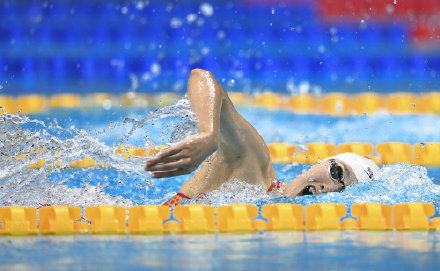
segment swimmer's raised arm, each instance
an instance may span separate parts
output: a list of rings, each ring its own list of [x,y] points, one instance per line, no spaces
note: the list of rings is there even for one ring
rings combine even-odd
[[[160,153],[157,158],[149,160],[145,166],[145,170],[152,172],[152,177],[159,178],[187,174],[195,170],[207,157],[215,152],[211,160],[182,185],[178,194],[163,204],[169,206],[179,204],[182,198],[192,198],[200,194],[212,191],[219,188],[223,183],[235,180],[239,180],[252,184],[260,184],[267,190],[271,185],[271,181],[276,178],[274,169],[271,164],[269,151],[262,137],[258,134],[257,130],[238,113],[226,92],[210,72],[197,69],[192,71],[188,83],[187,93],[191,108],[198,119],[199,134],[188,138],[172,147]]]
[[[163,151],[155,158],[148,161],[144,169],[152,172],[152,177],[157,178],[169,177],[191,173],[210,155],[217,150],[219,142],[220,113],[224,95],[219,88],[214,87],[217,82],[215,82],[211,73],[207,71],[197,69],[192,71],[188,81],[188,96],[192,111],[194,112],[198,120],[198,126],[199,134],[188,138],[172,147]]]

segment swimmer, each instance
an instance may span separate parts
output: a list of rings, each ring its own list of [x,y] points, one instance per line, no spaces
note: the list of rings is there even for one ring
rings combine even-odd
[[[344,190],[346,186],[356,183],[373,180],[378,171],[378,167],[372,160],[353,153],[344,153],[326,159],[300,175],[288,184],[278,181],[270,159],[270,153],[264,141],[255,128],[238,113],[226,92],[209,71],[196,69],[191,72],[187,87],[187,94],[191,108],[198,120],[198,134],[190,137],[163,151],[156,157],[147,161],[145,170],[151,172],[152,178],[163,178],[187,174],[197,169],[206,158],[214,154],[211,160],[184,183],[177,194],[162,205],[170,206],[179,205],[182,199],[189,199],[220,188],[223,183],[238,180],[256,185],[260,185],[268,192],[289,197],[308,195],[317,195],[328,192],[339,192]]]

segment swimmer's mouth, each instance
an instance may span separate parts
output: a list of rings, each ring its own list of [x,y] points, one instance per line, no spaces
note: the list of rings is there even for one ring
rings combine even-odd
[[[317,195],[316,194],[315,190],[313,186],[307,186],[300,192],[299,196],[313,195]]]

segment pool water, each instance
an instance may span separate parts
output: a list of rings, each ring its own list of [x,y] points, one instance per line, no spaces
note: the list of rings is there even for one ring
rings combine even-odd
[[[306,232],[269,232],[250,234],[182,235],[160,236],[90,236],[86,235],[57,237],[44,236],[30,237],[0,238],[0,270],[7,270],[177,270],[428,270],[437,270],[440,263],[440,235],[435,232],[408,232],[340,231]]]
[[[277,270],[293,269],[304,270],[391,270],[437,270],[440,263],[440,236],[438,232],[362,231],[329,231],[319,232],[302,231],[298,232],[264,232],[252,234],[172,235],[156,236],[96,236],[88,235],[68,236],[0,237],[0,270],[145,270]],[[1,177],[0,205],[22,205],[39,206],[44,204],[85,206],[96,205],[120,205],[159,204],[174,195],[189,176],[181,176],[168,179],[152,179],[142,170],[145,159],[127,160],[114,153],[114,149],[123,144],[143,146],[170,144],[196,132],[195,122],[185,105],[157,110],[153,108],[131,109],[126,108],[61,110],[25,117],[10,115],[2,119],[5,133],[14,138],[14,149],[26,152],[30,159],[15,160],[18,154],[8,149],[7,141],[2,141],[3,154],[14,154],[0,164],[6,174]],[[296,115],[288,111],[270,110],[250,106],[237,109],[255,126],[267,142],[286,142],[298,144],[315,141],[338,143],[353,141],[363,141],[375,143],[386,141],[403,141],[413,143],[440,140],[440,115],[392,115],[383,113],[369,116],[351,116],[341,117],[310,115]],[[379,180],[372,183],[350,186],[343,192],[289,199],[268,194],[260,187],[245,184],[238,181],[225,185],[222,192],[214,191],[201,200],[185,200],[181,203],[207,203],[215,205],[238,203],[263,204],[277,202],[290,202],[304,205],[323,202],[345,203],[349,209],[352,203],[377,202],[392,204],[406,202],[429,202],[434,204],[438,217],[440,197],[440,168],[434,167],[428,168],[404,164],[384,165]],[[61,159],[61,166],[88,156],[105,165],[84,169],[61,168],[44,166],[40,169],[26,170],[27,165],[42,159],[54,162]],[[273,164],[279,178],[288,182],[311,165],[291,164]],[[44,152],[31,151],[29,145]]]
[[[11,172],[2,178],[3,189],[0,193],[1,205],[22,205],[39,206],[44,204],[85,206],[94,205],[121,205],[160,204],[174,195],[190,175],[164,179],[152,179],[143,169],[145,158],[127,160],[113,152],[117,147],[126,144],[145,146],[171,144],[197,132],[196,123],[185,98],[173,106],[158,108],[129,108],[56,110],[27,117],[14,116],[16,124],[8,126],[6,133],[14,134],[16,140],[14,146],[32,157],[23,163],[14,160],[11,167],[6,168],[7,163],[1,165]],[[397,115],[382,113],[371,115],[338,117],[321,115],[298,115],[285,110],[271,110],[250,106],[238,107],[239,112],[255,126],[267,143],[284,142],[299,144],[319,141],[337,144],[356,141],[376,143],[390,141],[396,141],[414,143],[434,141],[440,141],[440,115]],[[238,181],[223,185],[222,192],[214,191],[201,200],[184,200],[183,203],[201,203],[217,205],[236,203],[251,203],[261,205],[272,202],[287,202],[303,204],[326,202],[344,203],[348,206],[354,203],[377,202],[392,204],[406,202],[433,202],[437,211],[440,200],[440,169],[436,167],[425,167],[403,164],[383,165],[379,181],[351,186],[341,193],[332,193],[316,196],[307,196],[290,199],[268,194],[259,186],[248,185]],[[58,168],[46,166],[23,175],[17,170],[41,159],[48,161],[61,160],[62,166],[77,160],[81,160],[89,156],[105,166],[85,169]],[[291,164],[273,164],[279,179],[289,182],[311,165]],[[45,150],[43,154],[29,152],[29,146]],[[11,157],[18,156],[15,151]]]

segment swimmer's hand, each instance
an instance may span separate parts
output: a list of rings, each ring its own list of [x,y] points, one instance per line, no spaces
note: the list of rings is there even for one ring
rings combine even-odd
[[[218,148],[218,136],[212,133],[208,134],[201,134],[192,136],[181,142],[159,153],[158,157],[148,160],[146,163],[145,170],[151,172],[153,178],[162,178],[188,174],[195,170],[202,162]]]

